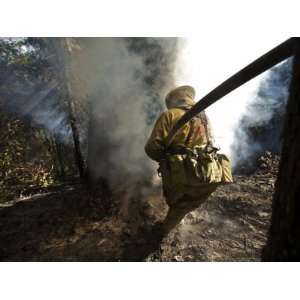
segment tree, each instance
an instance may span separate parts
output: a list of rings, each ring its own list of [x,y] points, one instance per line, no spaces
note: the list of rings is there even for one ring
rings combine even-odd
[[[269,232],[268,241],[262,256],[262,261],[299,261],[300,257],[300,203],[299,199],[300,191],[300,100],[300,44],[298,41],[298,46],[294,57],[293,66],[292,77],[283,133],[283,138],[282,153],[272,206],[272,213],[271,226]]]
[[[72,134],[74,145],[74,155],[75,161],[79,171],[80,178],[83,179],[85,175],[85,167],[83,155],[81,151],[80,145],[79,132],[76,116],[75,107],[72,97],[72,91],[70,82],[71,78],[69,63],[70,63],[70,52],[72,52],[72,47],[74,47],[71,43],[72,39],[68,38],[60,39],[62,51],[61,54],[65,62],[61,64],[65,67],[63,69],[62,82],[66,82],[64,87],[66,99],[69,111],[69,117],[70,125],[72,130]],[[75,47],[81,47],[77,43],[76,42]]]
[[[64,70],[62,62],[64,56],[58,55],[56,45],[62,39],[54,38],[0,38],[0,108],[1,112],[0,133],[1,138],[0,145],[0,154],[1,174],[6,174],[3,184],[9,187],[9,173],[11,179],[18,181],[29,174],[36,178],[36,170],[41,168],[42,163],[44,172],[52,174],[49,182],[58,181],[73,177],[77,173],[75,167],[76,160],[72,160],[72,135],[73,131],[72,122],[71,101],[68,97]],[[17,146],[13,144],[13,140],[17,141],[23,151],[16,151]],[[19,169],[16,163],[21,161],[25,165]],[[18,160],[15,156],[20,153]],[[28,168],[31,163],[33,169]],[[18,169],[19,173],[13,172]]]

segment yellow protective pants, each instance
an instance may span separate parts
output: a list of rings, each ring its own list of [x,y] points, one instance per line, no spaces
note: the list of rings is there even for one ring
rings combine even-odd
[[[185,216],[185,215],[194,210],[200,207],[209,197],[216,189],[216,187],[212,187],[208,193],[207,189],[203,194],[198,197],[192,197],[188,195],[184,195],[175,201],[167,197],[166,200],[169,206],[169,210],[165,219],[162,225],[164,234],[168,234],[172,229],[176,227]]]

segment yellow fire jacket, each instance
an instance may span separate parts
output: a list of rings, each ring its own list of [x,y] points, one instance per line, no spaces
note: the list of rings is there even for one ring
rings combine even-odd
[[[159,162],[164,156],[164,152],[166,147],[166,139],[171,129],[174,125],[182,116],[185,112],[184,108],[175,108],[168,109],[168,110],[162,113],[156,122],[150,137],[147,142],[145,146],[145,151],[148,156],[152,159]],[[192,136],[190,136],[188,146],[192,148],[197,145],[200,146],[207,142],[205,128],[203,123],[200,120],[194,124],[194,128]],[[179,130],[170,146],[171,149],[177,147],[183,147],[187,146],[186,142],[189,136],[191,124],[187,123]]]
[[[174,125],[185,112],[185,108],[174,107],[176,108],[171,108],[161,114],[156,123],[149,139],[145,146],[145,152],[150,158],[158,162],[164,159],[166,146],[166,139],[171,129]],[[182,175],[179,170],[174,171],[172,182],[170,184],[170,177],[162,172],[162,177],[164,194],[169,205],[172,205],[184,195],[188,196],[192,199],[202,200],[207,198],[209,194],[213,192],[216,188],[216,186],[199,187],[188,183],[183,184]],[[203,121],[198,117],[193,124],[189,123],[185,124],[178,132],[169,148],[170,149],[176,149],[182,147],[187,147],[192,148],[196,146],[201,146],[207,143],[207,134],[209,135],[209,139],[212,140],[211,132],[209,126],[206,131]],[[179,184],[176,183],[176,179],[178,179]],[[193,130],[191,130],[191,126],[193,126]],[[179,157],[175,155],[174,158]]]

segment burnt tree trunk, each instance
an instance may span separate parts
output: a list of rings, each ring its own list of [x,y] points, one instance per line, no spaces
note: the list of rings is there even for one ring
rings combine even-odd
[[[85,166],[83,156],[80,148],[80,144],[79,131],[77,125],[75,106],[73,100],[71,96],[72,95],[72,91],[70,82],[71,78],[68,64],[70,59],[70,53],[71,49],[69,49],[68,42],[67,38],[65,38],[61,40],[62,42],[62,50],[64,61],[62,64],[64,67],[64,71],[63,75],[65,84],[65,88],[66,100],[68,106],[69,116],[69,120],[71,128],[74,145],[74,155],[76,164],[78,168],[79,174],[81,179],[83,179],[85,175]]]
[[[65,168],[63,156],[63,146],[59,140],[56,136],[54,136],[54,140],[55,148],[56,152],[57,162],[58,178],[61,179],[65,179],[65,174],[66,176],[65,169]]]
[[[75,107],[73,95],[72,95],[70,67],[70,54],[73,48],[69,45],[70,43],[69,38],[44,38],[45,42],[52,48],[56,54],[58,76],[58,81],[59,87],[61,91],[61,99],[67,107],[68,117],[71,129],[72,137],[74,145],[74,153],[75,163],[78,169],[81,180],[85,175],[85,166],[83,157],[80,146],[80,140],[79,131],[77,123]]]
[[[79,131],[77,125],[75,114],[75,110],[73,101],[70,97],[70,93],[68,92],[67,98],[67,102],[69,107],[69,118],[70,124],[72,131],[73,140],[74,144],[74,155],[76,164],[78,168],[79,174],[81,179],[83,179],[85,175],[85,171],[84,173],[85,168],[83,156],[81,152],[80,146]]]
[[[262,261],[300,261],[300,167],[300,51],[299,42],[294,59],[290,92],[287,108],[283,133],[283,140],[282,153],[272,206],[272,217],[267,244],[263,252]]]

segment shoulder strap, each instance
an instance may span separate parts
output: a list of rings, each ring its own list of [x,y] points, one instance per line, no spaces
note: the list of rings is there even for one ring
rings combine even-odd
[[[190,127],[189,130],[188,135],[184,143],[185,146],[187,147],[189,144],[191,140],[194,129],[194,118],[193,118],[188,122],[190,123]],[[188,111],[189,109],[185,107],[176,107],[185,111]],[[165,152],[167,152],[170,146],[170,144],[167,144],[165,148]]]
[[[195,121],[193,117],[189,122],[190,124],[190,126],[187,138],[186,137],[185,143],[184,143],[186,147],[188,147],[190,143],[192,136],[192,135],[194,131],[194,123]]]

